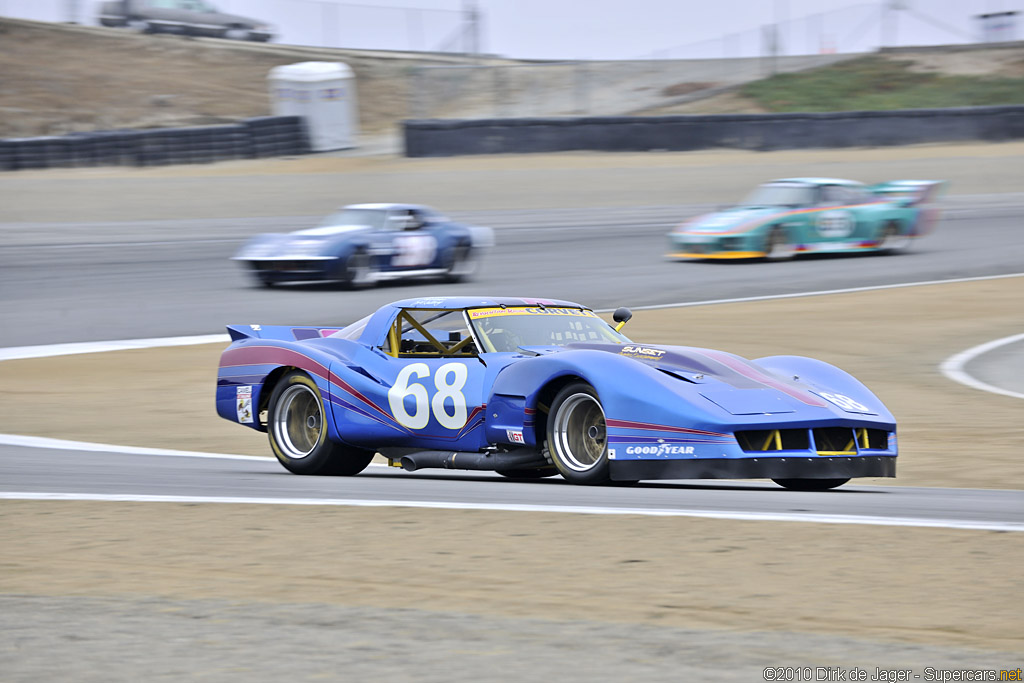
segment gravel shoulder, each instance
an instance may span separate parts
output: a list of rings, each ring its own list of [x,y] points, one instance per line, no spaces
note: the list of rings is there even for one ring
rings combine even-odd
[[[424,652],[414,635],[438,617],[482,625],[474,637],[461,627],[433,634],[459,660],[483,659],[521,646],[523,658],[556,642],[565,658],[607,661],[610,654],[594,644],[612,637],[632,658],[641,657],[667,674],[676,665],[706,663],[686,642],[718,643],[749,643],[753,647],[732,651],[732,666],[817,664],[882,666],[891,661],[917,666],[937,665],[940,646],[955,660],[1009,668],[1024,645],[1016,569],[1024,559],[1021,543],[1001,533],[827,525],[473,511],[264,506],[3,501],[0,507],[3,572],[0,576],[0,605],[18,600],[75,612],[91,598],[107,602],[103,612],[129,611],[136,615],[121,628],[157,633],[182,619],[174,605],[162,603],[187,603],[215,625],[198,624],[191,635],[201,652],[213,649],[237,660],[254,641],[272,648],[284,629],[273,614],[287,612],[334,635],[345,651],[357,642],[366,651],[387,645],[401,661],[404,652]],[[78,629],[70,623],[45,633],[46,612],[6,611],[0,623],[11,629],[15,614],[26,618],[18,633],[39,645]],[[354,610],[395,624],[394,633],[331,616]],[[240,611],[260,616],[244,626],[242,639],[200,634],[238,628]],[[654,630],[683,635],[677,648],[659,638],[643,639]],[[628,661],[618,663],[605,680],[631,679]],[[322,632],[313,641],[290,641],[301,653],[312,642],[325,643]],[[835,651],[837,644],[858,642],[853,654]],[[552,665],[534,661],[535,674]],[[789,644],[776,650],[781,633]],[[496,671],[498,681],[516,678]],[[106,642],[95,653],[110,653]]]
[[[796,666],[858,667],[876,676],[876,669],[916,668],[920,676],[928,666],[945,670],[1011,668],[1019,656],[998,651],[880,641],[803,633],[683,629],[671,626],[579,620],[498,617],[404,608],[395,610],[310,603],[242,603],[225,600],[115,599],[105,598],[0,597],[0,609],[18,628],[0,648],[0,662],[9,681],[69,680],[68,671],[80,683],[123,681],[177,681],[192,677],[220,681],[272,681],[371,680],[433,682],[558,680],[583,682],[621,680],[652,682],[709,681],[744,683],[763,680],[765,667]],[[45,639],[48,632],[61,646],[29,654],[27,647]],[[13,650],[22,656],[4,657]]]

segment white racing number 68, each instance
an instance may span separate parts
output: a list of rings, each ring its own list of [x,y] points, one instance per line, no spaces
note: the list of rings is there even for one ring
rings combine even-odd
[[[467,411],[466,400],[462,390],[467,380],[468,372],[466,365],[454,362],[441,365],[434,374],[434,384],[437,390],[432,399],[428,399],[427,388],[422,384],[409,382],[413,375],[417,378],[423,378],[430,375],[430,367],[425,363],[413,363],[403,368],[399,373],[394,385],[388,392],[388,400],[392,413],[399,424],[410,429],[423,429],[429,422],[431,411],[441,427],[454,430],[464,426],[467,419]],[[410,414],[406,409],[405,400],[407,396],[413,396],[415,404],[414,411]]]
[[[849,412],[870,412],[869,408],[861,403],[847,396],[841,394],[825,392],[818,392],[820,396],[831,402],[837,406]]]

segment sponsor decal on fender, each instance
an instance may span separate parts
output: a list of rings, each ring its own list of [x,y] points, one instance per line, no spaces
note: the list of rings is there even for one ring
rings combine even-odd
[[[621,348],[619,353],[626,356],[656,360],[664,356],[666,352],[665,350],[657,349],[642,346],[628,345]]]
[[[240,423],[253,423],[252,400],[252,392],[253,386],[246,386],[240,386],[236,387],[236,399],[237,421]]]
[[[627,455],[653,455],[657,456],[670,455],[694,455],[694,447],[672,444],[657,444],[646,446],[627,446],[625,450]]]

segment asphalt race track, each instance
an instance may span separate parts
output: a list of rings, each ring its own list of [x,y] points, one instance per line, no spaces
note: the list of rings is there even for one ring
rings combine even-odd
[[[680,263],[663,260],[664,233],[681,219],[709,208],[692,206],[540,211],[496,211],[455,214],[458,220],[495,227],[497,242],[474,281],[460,285],[396,284],[351,293],[323,285],[258,288],[228,259],[250,234],[274,229],[285,223],[292,229],[316,223],[316,217],[281,219],[155,221],[145,224],[88,224],[8,225],[0,265],[0,316],[5,322],[1,346],[217,333],[230,322],[345,324],[391,300],[437,294],[478,293],[545,296],[581,301],[599,308],[722,299],[1016,273],[1024,263],[1024,233],[1017,229],[1023,196],[949,197],[938,229],[906,254],[803,258],[781,263]],[[30,458],[21,447],[0,446],[4,491],[113,494],[323,498],[455,502],[499,500],[519,505],[592,505],[598,502],[625,508],[725,510],[777,514],[798,510],[807,514],[868,515],[949,523],[1024,523],[1024,494],[850,486],[837,495],[787,492],[773,486],[644,484],[634,489],[603,489],[597,493],[555,481],[514,482],[464,474],[408,474],[379,471],[348,481],[287,476],[272,462],[211,461],[38,451]],[[103,473],[118,472],[116,480],[106,478]]]
[[[389,284],[365,291],[347,292],[325,285],[260,288],[229,258],[251,234],[312,226],[320,217],[223,219],[118,223],[0,224],[0,347],[9,346],[218,333],[229,323],[340,325],[352,321],[395,299],[446,294],[533,296],[575,300],[600,309],[722,299],[1014,273],[1024,271],[1024,232],[1018,229],[1024,194],[948,197],[938,229],[901,256],[862,255],[805,257],[782,263],[670,262],[662,257],[667,245],[665,233],[681,220],[712,208],[707,206],[660,206],[635,208],[452,212],[453,218],[495,228],[497,243],[474,281],[449,286],[433,282]]]
[[[74,452],[7,446],[0,449],[0,499],[6,494],[90,494],[99,499],[137,499],[177,497],[192,502],[207,500],[268,503],[294,501],[308,503],[434,507],[462,506],[479,509],[587,512],[598,514],[721,515],[726,518],[786,521],[854,522],[897,525],[1024,531],[1024,492],[1016,491],[883,487],[849,484],[833,492],[791,492],[769,483],[691,482],[647,482],[631,487],[585,487],[570,485],[557,477],[541,480],[510,481],[495,474],[430,470],[410,473],[374,465],[357,477],[304,477],[292,475],[268,458],[228,459]]]

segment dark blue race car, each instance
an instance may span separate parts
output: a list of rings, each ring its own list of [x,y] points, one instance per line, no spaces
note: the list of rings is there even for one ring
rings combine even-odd
[[[319,226],[290,233],[274,233],[259,235],[250,240],[232,259],[247,266],[260,285],[269,286],[285,282],[312,281],[333,281],[349,287],[366,286],[378,281],[428,276],[435,276],[451,282],[467,279],[476,269],[484,250],[493,245],[493,232],[488,228],[463,225],[452,221],[429,207],[410,204],[361,204],[347,206],[324,219]]]
[[[233,341],[220,358],[216,405],[221,417],[268,433],[271,449],[286,469],[300,475],[357,475],[377,453],[407,470],[438,468],[494,471],[516,478],[559,474],[571,483],[586,484],[653,479],[768,478],[792,489],[821,490],[839,486],[853,477],[893,477],[897,452],[896,425],[890,412],[861,382],[834,366],[805,357],[777,356],[750,361],[726,352],[700,348],[633,343],[618,331],[630,316],[628,309],[616,310],[614,327],[584,306],[566,301],[508,298],[442,297],[397,301],[342,329],[248,325],[228,326]]]

